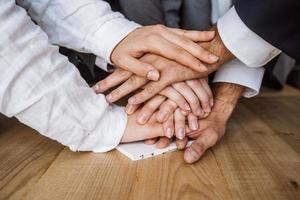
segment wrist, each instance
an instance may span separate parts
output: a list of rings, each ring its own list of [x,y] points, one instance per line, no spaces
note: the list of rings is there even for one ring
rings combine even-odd
[[[128,116],[127,124],[122,138],[120,143],[124,143],[138,141],[164,136],[163,128],[161,124],[156,122],[156,118],[151,118],[147,123],[143,125],[139,124],[136,122],[136,118],[137,112],[133,114]]]
[[[235,57],[227,48],[223,42],[219,34],[218,30],[216,26],[213,26],[210,30],[215,32],[215,36],[214,39],[208,42],[202,42],[198,44],[208,51],[209,51],[213,54],[219,57],[219,59],[217,63],[211,65],[211,67],[216,68],[217,68],[223,64],[235,58]]]
[[[214,96],[214,104],[211,115],[213,115],[213,116],[221,121],[227,122],[231,115],[238,102],[238,101],[242,94],[244,90],[244,87],[240,85],[229,83],[214,83],[212,87],[213,92]]]

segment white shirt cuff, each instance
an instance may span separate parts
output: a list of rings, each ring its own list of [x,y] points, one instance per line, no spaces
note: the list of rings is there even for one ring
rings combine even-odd
[[[218,31],[222,40],[224,44],[228,49],[232,53],[241,61],[245,64],[250,67],[258,67],[263,66],[282,52],[267,42],[247,27],[238,15],[234,7],[232,7],[224,16],[219,19],[217,23]]]
[[[104,59],[100,57],[96,57],[95,64],[96,66],[105,71],[111,73],[117,68],[113,67],[115,66],[109,65],[108,64]]]
[[[68,145],[72,151],[85,151],[102,152],[106,152],[111,150],[118,146],[123,136],[127,123],[127,115],[124,109],[124,107],[120,107],[115,105],[110,105],[107,109],[106,113],[92,130],[88,136],[84,137],[81,141],[80,145]],[[95,118],[93,115],[89,116],[92,122],[85,122],[87,123],[91,123],[95,122],[91,119],[97,119],[97,114],[95,114]],[[101,103],[103,102],[98,102]]]
[[[121,41],[131,32],[137,28],[141,26],[140,25],[134,22],[128,20],[124,18],[116,18],[109,21],[108,21],[103,25],[102,25],[100,29],[93,34],[88,36],[85,42],[84,46],[89,49],[95,54],[99,57],[103,58],[105,62],[112,64],[111,59],[110,61],[111,54],[114,49],[118,44]]]
[[[245,92],[244,90],[243,96],[249,98],[254,96],[258,94],[260,90],[261,85],[264,74],[265,69],[263,67],[255,68],[251,68],[247,66],[241,62],[237,59],[234,60],[223,65],[216,73],[213,81],[214,83],[219,82],[233,83],[236,84],[241,85],[245,87]]]

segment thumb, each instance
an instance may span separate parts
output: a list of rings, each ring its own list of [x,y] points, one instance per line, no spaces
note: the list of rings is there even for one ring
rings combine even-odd
[[[200,133],[198,138],[185,150],[184,155],[184,160],[188,163],[193,163],[199,160],[206,150],[214,145],[218,140],[218,134],[211,129],[207,129]]]
[[[129,56],[127,56],[118,62],[118,66],[137,75],[138,76],[143,77],[149,80],[156,81],[158,81],[160,76],[159,72],[155,67],[148,63],[140,61],[139,59]]]

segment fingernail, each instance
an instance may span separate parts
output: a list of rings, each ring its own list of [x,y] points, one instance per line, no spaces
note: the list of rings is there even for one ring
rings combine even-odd
[[[214,106],[214,102],[212,98],[210,101],[210,106],[213,107]]]
[[[113,102],[113,95],[112,94],[108,94],[106,97],[107,101],[109,102]]]
[[[148,118],[147,114],[143,113],[141,113],[142,114],[139,114],[138,118],[138,122],[141,124],[147,123],[146,122]]]
[[[92,88],[96,93],[99,89],[99,88],[98,84],[95,84]]]
[[[204,72],[207,71],[207,67],[201,63],[200,62],[199,67],[203,73]]]
[[[147,78],[150,80],[157,81],[159,79],[159,75],[158,71],[154,70],[150,70],[147,74]]]
[[[190,112],[191,111],[182,110],[181,108],[181,113],[185,116],[187,116]]]
[[[211,53],[208,57],[210,61],[215,62],[217,62],[219,59],[220,58],[212,54]]]
[[[128,103],[133,104],[135,104],[136,100],[136,98],[135,97],[131,97],[128,99]]]
[[[182,140],[185,136],[185,132],[184,128],[180,128],[178,131],[178,139]]]
[[[193,163],[195,160],[194,155],[193,157],[192,153],[190,149],[187,149],[184,155],[184,158],[187,163]]]
[[[184,106],[185,110],[186,110],[190,111],[191,109],[189,105],[189,104],[186,103]]]
[[[131,114],[134,112],[134,109],[132,105],[128,105],[127,107],[126,105],[126,113],[130,115]]]
[[[159,113],[157,115],[157,119],[161,122],[165,121],[167,116],[167,113],[163,111],[159,111]]]
[[[173,129],[171,128],[167,128],[166,135],[168,138],[172,138],[173,136]]]
[[[198,122],[196,120],[192,120],[194,121],[191,121],[191,129],[193,130],[197,130],[198,128]]]
[[[206,107],[204,108],[203,108],[205,113],[210,113],[211,112],[211,108],[210,107]]]

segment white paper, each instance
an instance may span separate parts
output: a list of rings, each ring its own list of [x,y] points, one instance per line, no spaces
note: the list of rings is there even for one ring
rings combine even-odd
[[[142,141],[138,142],[137,142],[122,144],[118,145],[116,149],[132,160],[134,160],[134,161],[143,159],[158,155],[170,152],[177,150],[176,144],[175,141],[171,143],[168,147],[161,149],[156,148],[155,144],[153,145],[148,145],[146,144]],[[191,140],[188,142],[188,146],[192,144],[193,140]]]

